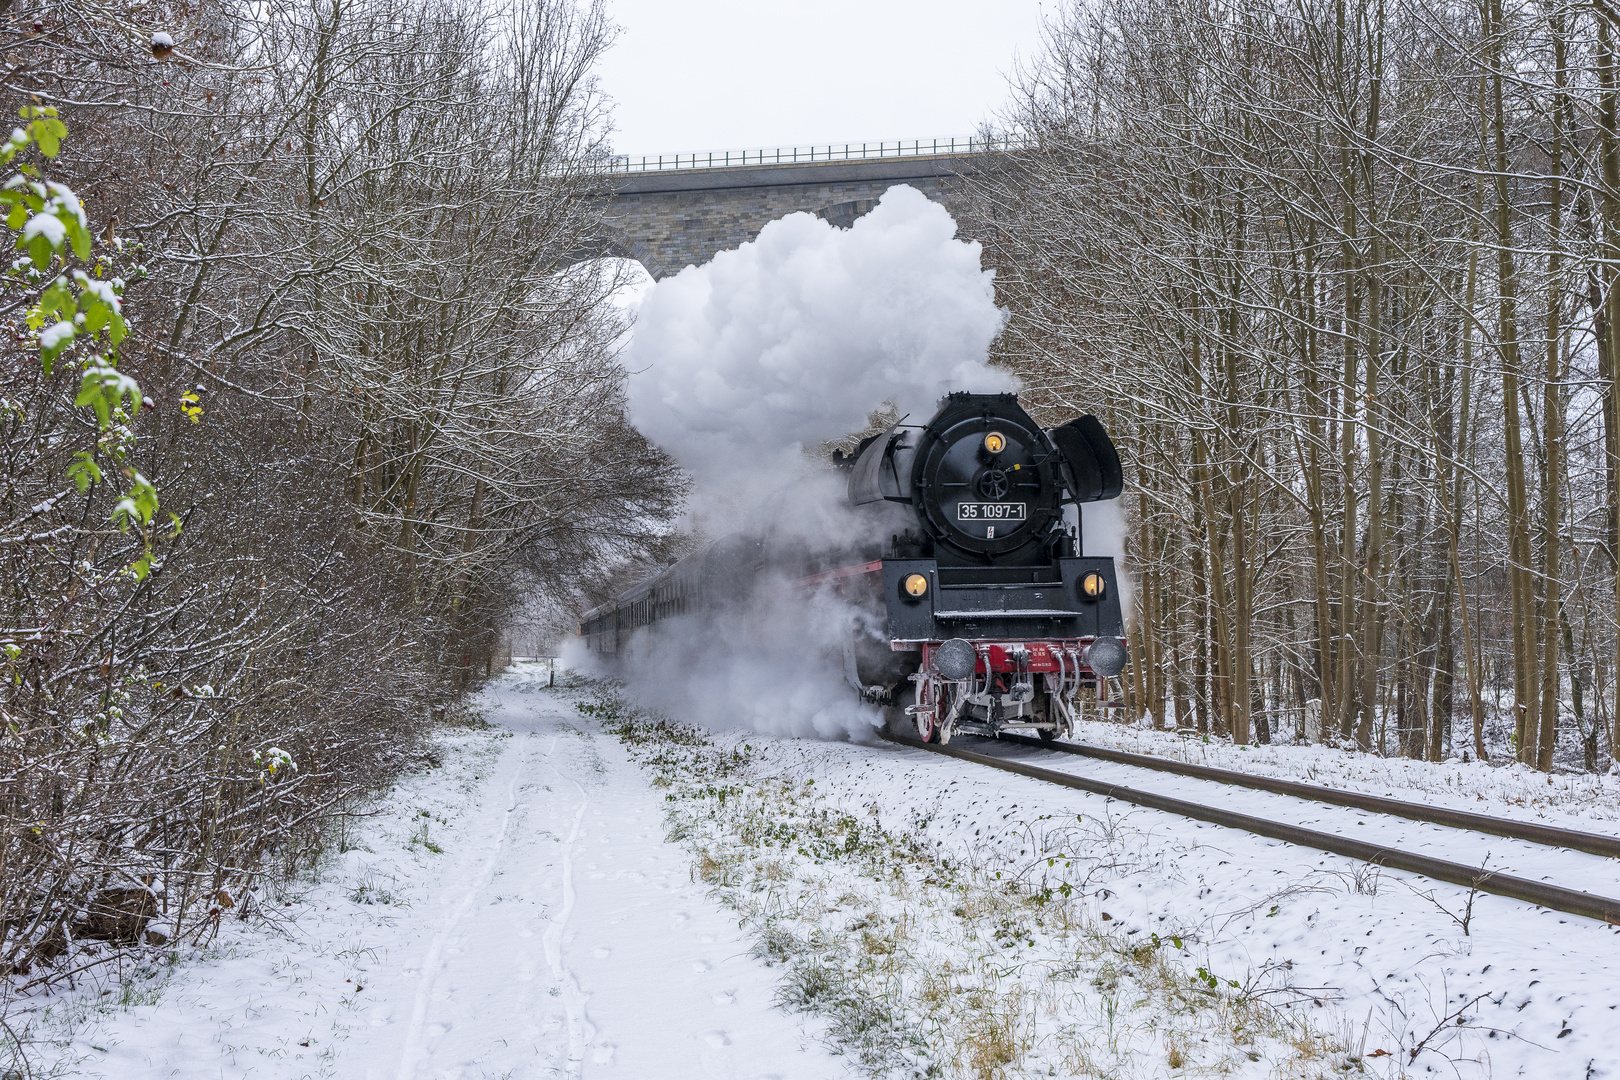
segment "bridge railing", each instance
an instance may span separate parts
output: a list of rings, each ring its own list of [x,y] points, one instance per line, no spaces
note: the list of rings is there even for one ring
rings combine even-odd
[[[617,155],[601,159],[600,166],[603,172],[630,173],[845,161],[1003,152],[1025,148],[1029,142],[1022,134],[990,136],[963,136],[929,139],[707,151],[686,154],[634,155]]]

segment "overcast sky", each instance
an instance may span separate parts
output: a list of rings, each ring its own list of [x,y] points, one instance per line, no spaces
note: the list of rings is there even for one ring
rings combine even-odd
[[[615,101],[615,149],[633,154],[922,138],[968,134],[1002,107],[1015,58],[1036,53],[1042,13],[1052,11],[1055,0],[608,0],[610,14],[623,30],[601,68],[602,86]]]

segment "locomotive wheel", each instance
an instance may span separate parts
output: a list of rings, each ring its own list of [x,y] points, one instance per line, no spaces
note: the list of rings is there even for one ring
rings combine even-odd
[[[925,742],[932,743],[939,741],[940,728],[932,713],[919,712],[914,715],[914,722],[918,738]]]
[[[1056,726],[1038,729],[1038,734],[1040,739],[1045,742],[1051,742],[1055,740],[1058,734]]]

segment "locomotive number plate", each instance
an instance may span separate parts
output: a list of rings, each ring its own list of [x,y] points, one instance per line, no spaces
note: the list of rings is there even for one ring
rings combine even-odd
[[[1026,503],[982,503],[964,502],[958,504],[958,517],[960,521],[1009,521],[1020,522],[1026,519]]]

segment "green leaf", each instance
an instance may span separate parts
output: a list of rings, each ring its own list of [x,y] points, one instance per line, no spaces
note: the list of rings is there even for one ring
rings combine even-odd
[[[77,215],[65,212],[58,215],[65,223],[69,242],[78,258],[85,261],[89,258],[93,245],[93,241],[89,232],[82,224]]]
[[[54,159],[60,149],[60,140],[67,135],[66,126],[52,114],[42,114],[29,124],[28,131],[45,156]]]
[[[109,426],[111,410],[126,400],[138,411],[142,391],[137,383],[108,363],[98,361],[84,371],[75,404],[80,407],[91,407],[97,415],[99,426],[103,429]]]
[[[30,315],[30,325],[37,330],[51,317],[70,320],[77,314],[78,308],[76,299],[65,278],[58,277],[41,295]],[[36,312],[39,317],[36,323],[32,317]]]
[[[36,268],[42,271],[48,269],[53,252],[51,245],[47,238],[42,235],[37,235],[28,242],[28,253]]]
[[[72,345],[77,333],[72,323],[64,320],[56,323],[41,333],[40,351],[42,360],[47,367],[47,373],[52,362]]]
[[[92,453],[88,451],[81,451],[75,454],[75,461],[67,470],[68,475],[74,482],[80,494],[85,493],[91,485],[102,480],[102,472],[94,462]]]
[[[155,487],[138,472],[134,472],[130,495],[135,503],[138,515],[142,524],[150,524],[160,505]]]
[[[19,196],[14,200],[14,205],[7,218],[7,227],[13,230],[20,230],[27,220],[29,215]],[[8,192],[7,195],[13,194]]]
[[[125,532],[132,518],[142,525],[149,525],[159,506],[156,488],[137,471],[128,470],[132,482],[128,494],[115,505],[110,517]],[[151,551],[148,546],[147,557],[149,563]]]
[[[78,406],[90,406],[96,414],[99,428],[104,429],[110,425],[110,408],[105,394],[98,387],[88,393],[82,390],[75,402]]]

